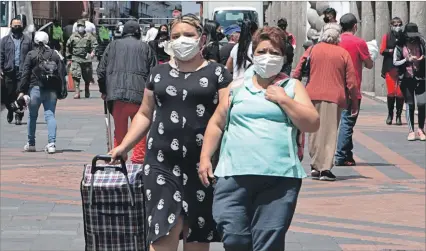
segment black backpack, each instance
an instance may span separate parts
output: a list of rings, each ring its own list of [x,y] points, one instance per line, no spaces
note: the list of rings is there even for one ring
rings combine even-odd
[[[47,59],[43,57],[44,51],[40,51],[37,58],[38,63],[36,67],[34,69],[34,73],[40,82],[40,87],[46,89],[59,91],[61,88],[61,80],[58,68],[59,68],[56,62],[51,60],[53,55],[55,52],[52,48],[50,56]]]

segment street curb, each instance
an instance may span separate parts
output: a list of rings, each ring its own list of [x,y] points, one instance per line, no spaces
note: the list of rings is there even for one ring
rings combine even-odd
[[[385,103],[387,103],[386,98],[387,97],[377,96],[373,93],[375,92],[370,92],[362,91],[362,95],[369,98],[374,100],[378,102]],[[418,110],[415,110],[415,114],[417,115],[418,114]],[[406,108],[404,105],[403,108],[404,112],[406,109]]]

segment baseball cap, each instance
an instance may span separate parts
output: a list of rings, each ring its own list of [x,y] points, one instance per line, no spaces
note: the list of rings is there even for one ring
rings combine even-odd
[[[235,24],[236,25],[231,25],[225,28],[224,30],[224,34],[226,35],[230,35],[235,32],[241,32],[241,30],[240,26]]]
[[[340,25],[341,25],[343,29],[351,29],[354,25],[358,23],[357,19],[354,14],[350,13],[346,13],[348,14],[344,14],[340,19]]]
[[[128,20],[124,25],[123,30],[123,34],[131,34],[140,33],[140,27],[137,21],[132,20]]]
[[[174,8],[174,10],[177,10],[182,12],[182,5],[180,4],[176,4]]]
[[[417,24],[413,23],[408,23],[407,25],[406,23],[405,29],[406,30],[404,30],[407,37],[420,37],[421,35],[418,30],[418,28]]]
[[[77,21],[77,27],[78,25],[85,26],[85,20],[81,19]]]

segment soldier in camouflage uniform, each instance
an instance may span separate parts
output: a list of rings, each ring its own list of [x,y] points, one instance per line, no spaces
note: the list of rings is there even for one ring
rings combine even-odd
[[[98,44],[96,37],[90,33],[86,33],[85,28],[85,21],[80,19],[77,23],[77,32],[73,33],[67,42],[66,47],[66,54],[68,59],[71,59],[71,72],[73,80],[75,84],[76,89],[76,93],[74,97],[76,99],[80,99],[80,80],[82,77],[85,84],[85,97],[88,98],[90,97],[89,85],[93,77],[92,60],[95,55],[95,51]]]

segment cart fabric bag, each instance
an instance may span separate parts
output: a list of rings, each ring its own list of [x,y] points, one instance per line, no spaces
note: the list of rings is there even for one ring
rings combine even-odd
[[[147,250],[146,236],[145,215],[145,204],[142,177],[143,170],[142,165],[127,165],[121,159],[121,166],[115,166],[103,164],[96,164],[98,160],[110,161],[111,157],[107,155],[98,155],[93,160],[91,165],[85,165],[80,191],[82,199],[84,226],[85,246],[85,251],[143,251]]]

